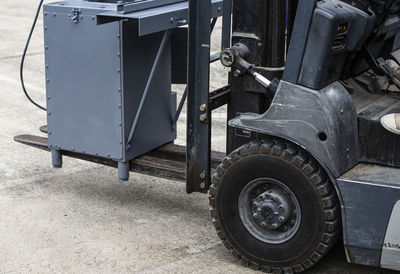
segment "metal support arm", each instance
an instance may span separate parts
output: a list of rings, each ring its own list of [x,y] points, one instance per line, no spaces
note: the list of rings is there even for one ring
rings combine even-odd
[[[189,65],[187,115],[187,192],[206,192],[210,183],[211,126],[211,112],[208,108],[209,94],[209,73],[210,51],[210,31],[211,9],[211,1],[207,0],[189,0]]]

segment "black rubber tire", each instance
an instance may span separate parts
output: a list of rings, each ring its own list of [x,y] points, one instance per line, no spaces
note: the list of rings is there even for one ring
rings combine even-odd
[[[213,177],[213,181],[209,191],[210,212],[218,235],[226,247],[232,250],[233,254],[245,264],[259,270],[277,273],[297,273],[309,268],[319,261],[331,248],[337,241],[340,228],[340,210],[337,196],[332,184],[323,168],[304,150],[290,142],[275,138],[271,138],[258,143],[251,143],[244,145],[227,156],[217,169]],[[301,213],[301,221],[299,229],[291,239],[281,244],[268,244],[260,241],[253,237],[242,224],[238,211],[238,198],[242,189],[251,181],[261,177],[267,177],[279,180],[287,186],[295,195],[300,205]]]

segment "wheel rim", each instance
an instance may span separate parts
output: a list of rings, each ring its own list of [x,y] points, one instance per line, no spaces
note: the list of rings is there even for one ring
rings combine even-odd
[[[263,242],[271,244],[279,244],[290,240],[296,233],[300,227],[301,217],[301,210],[297,199],[293,192],[285,185],[280,181],[270,178],[258,178],[247,184],[243,189],[240,194],[238,202],[238,209],[241,221],[250,234],[257,239]]]

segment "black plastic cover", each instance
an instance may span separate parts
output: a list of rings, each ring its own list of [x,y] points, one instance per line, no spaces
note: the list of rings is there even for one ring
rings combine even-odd
[[[371,11],[367,13],[357,8],[342,1],[334,0],[329,1],[320,1],[315,9],[308,37],[298,82],[301,85],[314,89],[320,89],[340,79],[349,52],[355,51],[359,50],[364,42],[372,31],[375,20],[375,14]]]

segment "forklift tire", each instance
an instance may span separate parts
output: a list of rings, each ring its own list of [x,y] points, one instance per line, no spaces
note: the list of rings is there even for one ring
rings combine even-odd
[[[325,171],[305,150],[287,141],[275,138],[271,138],[257,143],[251,143],[244,145],[227,156],[215,172],[209,192],[210,212],[218,235],[226,247],[232,250],[233,255],[247,265],[259,270],[277,273],[294,273],[301,272],[313,266],[336,244],[339,232],[340,216],[338,198],[332,184]]]

